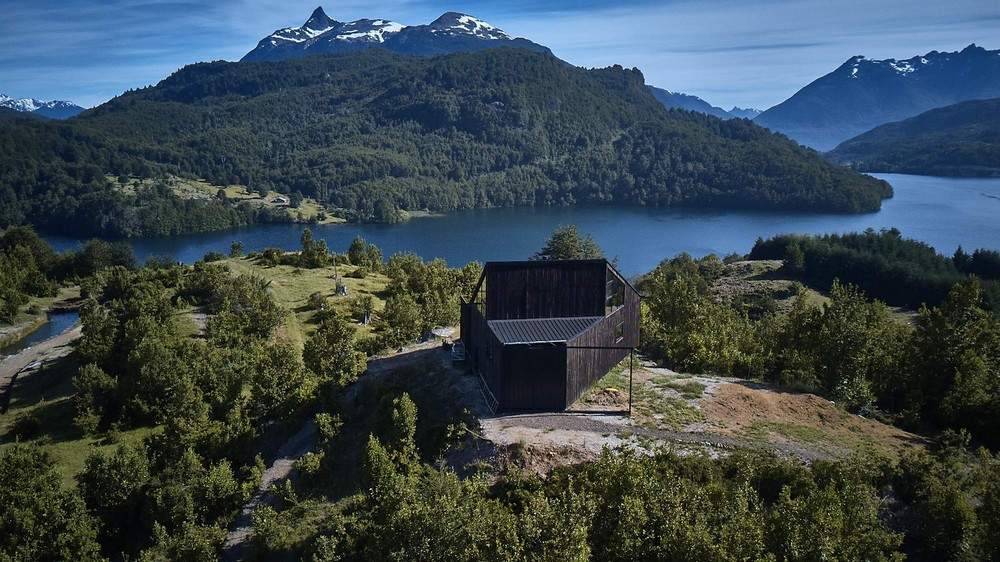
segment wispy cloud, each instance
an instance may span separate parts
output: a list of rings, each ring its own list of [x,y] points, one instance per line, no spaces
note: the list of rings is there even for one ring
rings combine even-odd
[[[372,17],[390,18],[407,24],[425,23],[446,10],[471,13],[520,36],[548,45],[557,55],[575,64],[590,67],[618,64],[642,69],[650,84],[701,96],[717,105],[767,107],[783,100],[801,87],[857,53],[877,58],[906,58],[932,50],[956,50],[974,41],[989,48],[1000,48],[1000,5],[994,0],[879,0],[666,0],[525,0],[495,1],[391,0],[375,3],[359,0],[341,0],[326,7],[332,17],[344,20]],[[303,23],[319,0],[5,0],[0,25],[0,91],[11,95],[67,99],[93,106],[127,89],[154,83],[185,64],[205,60],[238,59],[264,36],[279,28]]]

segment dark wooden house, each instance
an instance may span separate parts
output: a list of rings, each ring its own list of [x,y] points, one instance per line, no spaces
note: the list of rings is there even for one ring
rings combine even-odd
[[[573,260],[566,261],[488,262],[469,302],[462,305],[461,334],[469,364],[479,375],[488,402],[493,410],[565,410],[629,354],[639,343],[639,293],[605,260]]]

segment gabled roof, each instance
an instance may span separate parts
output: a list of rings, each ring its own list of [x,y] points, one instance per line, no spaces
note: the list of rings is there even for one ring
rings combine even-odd
[[[603,319],[603,317],[589,317],[552,318],[534,319],[494,320],[486,322],[490,329],[504,345],[549,343],[565,343]]]

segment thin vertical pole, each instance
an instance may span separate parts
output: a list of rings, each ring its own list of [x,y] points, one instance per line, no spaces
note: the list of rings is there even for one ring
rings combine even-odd
[[[628,416],[632,418],[632,407],[633,385],[633,362],[634,350],[630,350],[630,356],[629,374],[630,372],[629,381],[629,403]]]

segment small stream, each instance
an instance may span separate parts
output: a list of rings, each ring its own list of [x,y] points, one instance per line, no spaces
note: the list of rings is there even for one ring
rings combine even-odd
[[[0,358],[18,353],[27,348],[59,335],[71,327],[79,318],[79,312],[75,310],[69,311],[53,311],[48,314],[48,320],[34,331],[19,340],[7,345],[0,346]]]

